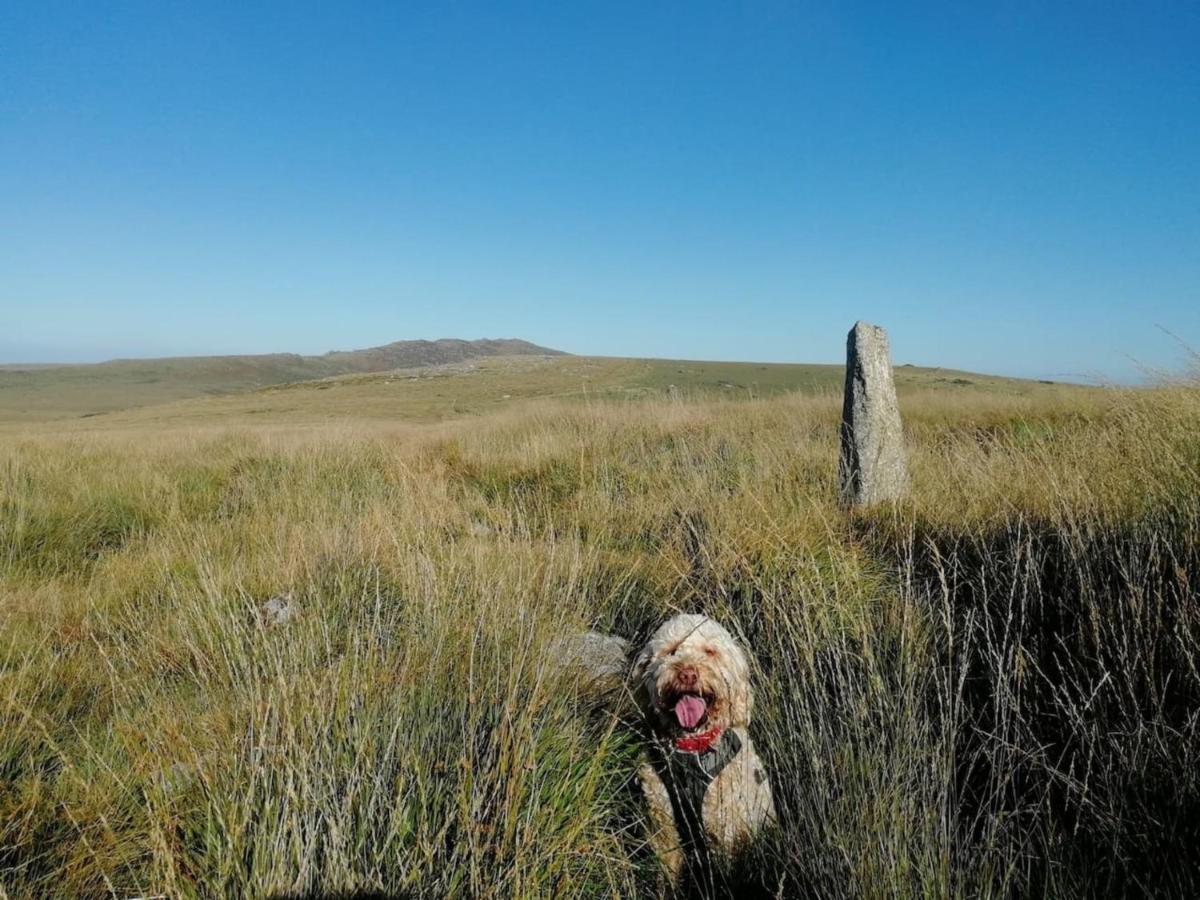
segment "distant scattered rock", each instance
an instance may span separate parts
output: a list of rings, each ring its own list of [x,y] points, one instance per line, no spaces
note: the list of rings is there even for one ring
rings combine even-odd
[[[901,421],[897,403],[886,332],[880,327],[860,321],[850,331],[847,340],[847,356],[839,464],[839,484],[842,503],[847,506],[860,507],[897,499],[906,493],[909,482]]]
[[[36,419],[94,415],[184,399],[282,387],[331,390],[335,385],[318,380],[344,376],[382,374],[404,369],[418,369],[454,365],[471,372],[482,358],[544,360],[565,356],[562,352],[516,338],[467,340],[453,339],[399,341],[358,350],[329,352],[316,357],[285,353],[228,356],[176,357],[153,359],[119,359],[95,364],[0,366],[0,385],[11,410],[14,396],[19,410],[26,404],[41,407]]]

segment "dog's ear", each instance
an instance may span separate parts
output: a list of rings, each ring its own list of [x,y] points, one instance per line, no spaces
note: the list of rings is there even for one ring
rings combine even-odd
[[[628,680],[631,686],[634,686],[641,681],[645,675],[651,659],[651,654],[648,647],[644,647],[634,656],[628,675]]]
[[[748,678],[752,676],[755,671],[759,668],[757,659],[753,653],[748,650],[744,642],[742,642],[739,648],[743,656],[746,666],[746,673]]]
[[[728,694],[728,711],[729,723],[736,727],[748,727],[752,718],[753,706],[753,693],[748,682],[744,680],[737,680],[727,688]]]
[[[741,658],[737,667],[740,671],[729,688],[730,698],[730,712],[733,725],[748,727],[753,714],[754,696],[751,685],[752,675],[757,667],[756,660],[746,647],[746,641],[738,641],[735,646],[736,652]]]
[[[648,648],[644,647],[635,654],[626,675],[624,696],[627,703],[632,703],[633,708],[639,710],[639,716],[644,713],[646,702],[646,694],[643,682],[646,675],[651,658]]]

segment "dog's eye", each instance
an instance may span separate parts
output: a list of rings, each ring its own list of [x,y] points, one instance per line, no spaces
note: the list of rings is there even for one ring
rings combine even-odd
[[[705,654],[710,657],[714,657],[718,655],[718,651],[714,646],[709,645],[704,648]]]

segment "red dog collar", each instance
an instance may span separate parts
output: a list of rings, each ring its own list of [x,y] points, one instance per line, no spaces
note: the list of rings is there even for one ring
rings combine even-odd
[[[675,742],[676,749],[686,752],[699,753],[705,752],[717,741],[721,734],[721,728],[717,726],[703,733],[677,738]]]

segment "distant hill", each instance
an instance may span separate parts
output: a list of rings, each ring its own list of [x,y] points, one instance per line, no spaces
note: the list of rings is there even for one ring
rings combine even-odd
[[[401,341],[378,347],[352,351],[332,351],[320,357],[307,357],[303,359],[322,361],[336,369],[327,374],[345,374],[353,372],[377,372],[459,362],[478,357],[503,356],[556,356],[567,355],[561,351],[543,347],[518,339],[483,339],[471,341],[452,339],[441,339],[434,341]]]
[[[209,396],[188,396],[175,402],[145,403],[101,415],[89,414],[40,420],[56,431],[88,432],[94,429],[303,425],[333,422],[427,423],[484,414],[530,402],[674,401],[692,399],[748,400],[790,393],[828,396],[831,414],[837,409],[844,378],[844,366],[789,363],[752,363],[589,357],[547,353],[512,354],[513,346],[505,344],[503,354],[371,371],[358,371],[304,380],[293,380]],[[963,403],[987,402],[987,397],[1073,395],[1090,389],[933,368],[901,365],[894,373],[902,405],[918,393],[935,392],[960,397]],[[35,419],[10,413],[0,406],[0,436],[23,429],[35,434]],[[396,361],[381,348],[337,365],[372,365]],[[60,409],[72,402],[72,385],[61,381],[56,388]],[[426,345],[422,360],[447,359],[433,354],[462,352],[449,345],[436,352]],[[135,396],[144,397],[147,389],[166,389],[160,384],[139,386]],[[277,357],[295,362],[303,357]],[[327,361],[332,354],[312,359]]]
[[[516,339],[402,341],[354,351],[332,351],[315,357],[284,353],[255,355],[119,359],[96,364],[8,366],[0,368],[0,420],[40,421],[90,415],[195,397],[221,395],[297,381],[458,363],[477,358],[503,356],[563,356],[563,352]]]

